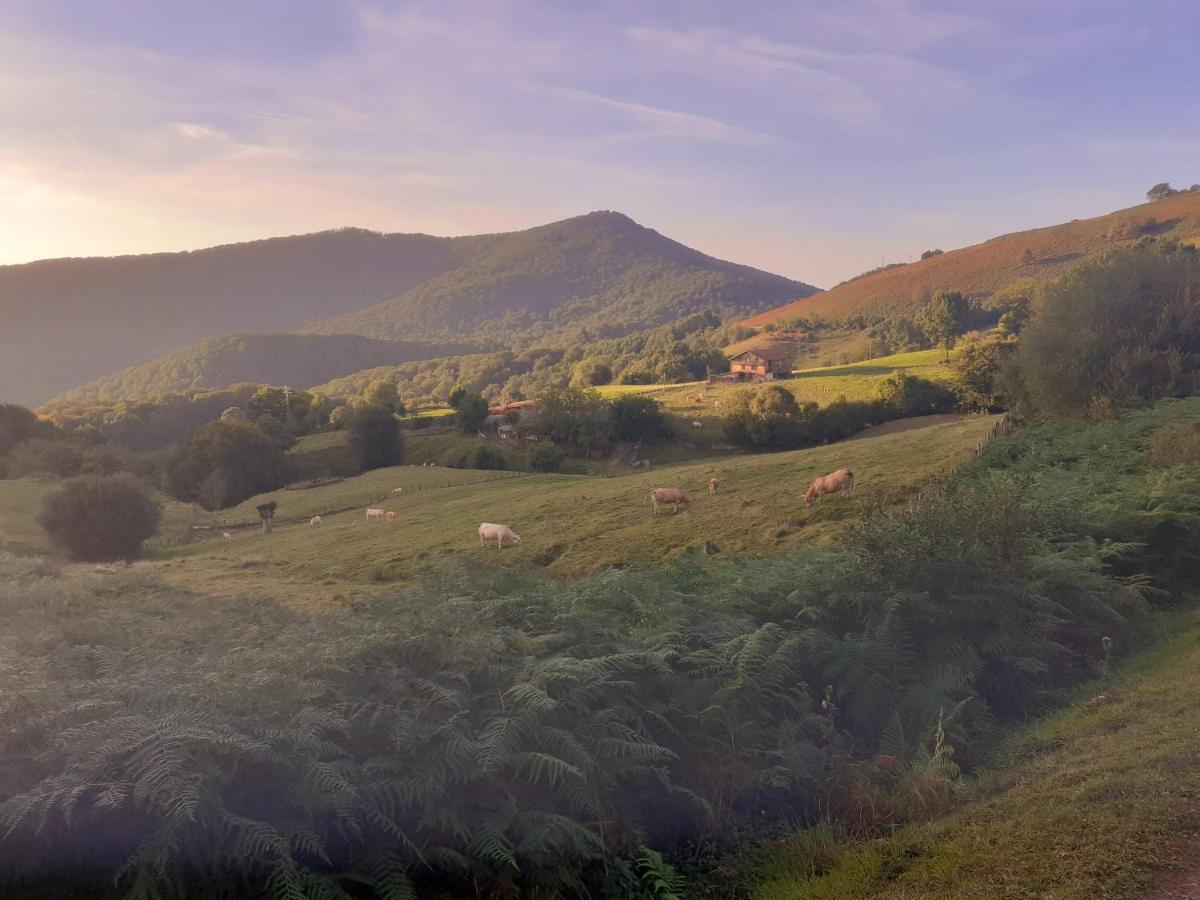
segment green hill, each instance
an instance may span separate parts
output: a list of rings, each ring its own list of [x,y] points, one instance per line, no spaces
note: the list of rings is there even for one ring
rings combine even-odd
[[[886,267],[847,281],[810,298],[797,299],[785,305],[747,318],[744,325],[758,327],[802,317],[820,317],[836,320],[850,317],[914,312],[937,290],[958,290],[975,297],[985,297],[1013,281],[1024,278],[1042,281],[1061,275],[1098,251],[1132,242],[1149,235],[1170,235],[1192,244],[1200,243],[1200,192],[1192,192],[1083,220],[1003,235],[975,245],[953,250],[911,263]]]
[[[321,335],[353,334],[387,340],[482,343],[495,349],[527,347],[534,337],[551,336],[566,341],[628,334],[710,308],[729,314],[749,314],[816,291],[808,285],[703,255],[613,212],[598,212],[520,232],[452,238],[376,233],[351,229],[218,247],[200,251],[111,258],[50,260],[0,268],[0,379],[4,400],[35,404],[80,384],[153,359],[160,374],[179,362],[154,358],[201,338],[234,333],[304,330]],[[358,364],[314,376],[318,381],[381,363],[369,354]],[[190,364],[175,381],[220,382],[207,375],[192,375]],[[279,358],[279,367],[303,369],[306,357],[294,364]],[[257,361],[223,364],[249,371]]]
[[[236,383],[285,384],[301,389],[366,368],[463,353],[465,347],[373,339],[354,335],[305,335],[271,333],[267,334],[237,334],[204,339],[140,365],[97,380],[55,397],[47,406],[91,400],[139,399],[211,388],[222,388]]]
[[[421,281],[446,271],[471,249],[474,240],[438,238],[425,235],[380,234],[358,229],[341,230],[222,246],[196,251],[119,257],[45,260],[21,265],[0,266],[0,392],[5,400],[34,404],[90,380],[148,360],[202,337],[246,331],[274,332],[294,329],[310,318],[362,308],[401,293]]]
[[[305,330],[318,333],[357,333],[375,337],[432,340],[476,338],[515,348],[537,339],[615,337],[658,325],[703,310],[760,310],[817,290],[809,285],[710,257],[669,239],[619,213],[602,211],[520,232],[482,238],[464,264],[420,284],[390,300],[362,310],[310,323]]]

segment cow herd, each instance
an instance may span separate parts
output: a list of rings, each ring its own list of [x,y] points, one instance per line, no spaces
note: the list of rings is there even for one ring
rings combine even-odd
[[[843,468],[826,475],[813,479],[803,497],[804,507],[811,507],[815,501],[825,495],[844,491],[852,497],[855,481],[854,476],[850,469]],[[670,508],[673,514],[691,505],[692,501],[684,490],[678,488],[660,487],[651,490],[648,498],[656,517],[661,509]],[[496,523],[481,523],[478,530],[481,547],[495,542],[497,549],[520,544],[522,539],[508,525]],[[398,513],[377,507],[368,507],[365,511],[366,521],[381,520],[392,522],[398,521]],[[716,478],[710,478],[707,484],[709,495],[716,495],[722,483]],[[316,515],[309,520],[309,529],[321,526],[323,517]],[[395,488],[390,493],[392,497],[404,494],[403,488]],[[222,532],[222,539],[229,540],[233,537],[227,532]]]

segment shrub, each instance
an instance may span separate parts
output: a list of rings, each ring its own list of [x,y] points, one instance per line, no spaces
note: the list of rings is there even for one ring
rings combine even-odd
[[[530,453],[529,458],[529,466],[533,471],[543,473],[553,473],[559,471],[565,458],[563,451],[552,443],[544,442],[536,445]]]
[[[160,520],[160,510],[140,480],[128,473],[105,477],[86,476],[72,479],[45,498],[39,521],[52,543],[76,559],[89,561],[133,558],[140,553],[142,542],[154,534]]]
[[[167,489],[176,498],[187,502],[197,501],[210,510],[234,505],[255,494],[277,488],[286,483],[291,473],[289,461],[283,451],[251,423],[236,421],[216,421],[204,426],[168,455],[164,463],[164,472]]]
[[[568,445],[588,455],[593,449],[606,447],[613,432],[612,412],[609,403],[594,390],[569,387],[557,390],[549,389],[539,393],[530,426],[534,432],[560,445]]]
[[[4,456],[16,445],[30,437],[35,431],[38,421],[37,416],[30,410],[16,404],[0,403],[0,456]]]
[[[654,440],[666,436],[667,430],[661,404],[652,397],[635,394],[629,394],[613,400],[611,404],[611,411],[615,436],[621,440]]]
[[[470,456],[470,468],[486,470],[502,470],[506,468],[506,461],[504,455],[497,449],[485,444],[476,448]]]
[[[367,405],[356,408],[347,421],[348,441],[358,463],[363,471],[384,467],[399,465],[403,462],[403,441],[398,420],[392,412],[384,407]]]
[[[956,407],[957,403],[954,393],[942,385],[932,381],[908,374],[902,371],[897,371],[884,380],[879,387],[879,400],[889,408],[886,418],[900,418],[933,414],[951,411]]]
[[[1165,467],[1181,465],[1193,465],[1200,464],[1200,423],[1190,421],[1169,423],[1155,430],[1145,441],[1145,453],[1147,461],[1152,465]]]

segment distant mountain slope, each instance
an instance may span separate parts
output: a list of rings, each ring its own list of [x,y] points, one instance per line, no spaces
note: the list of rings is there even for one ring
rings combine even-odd
[[[292,330],[311,317],[354,310],[384,300],[450,268],[471,245],[470,239],[437,238],[424,235],[383,235],[356,228],[222,246],[199,251],[105,258],[57,259],[0,268],[0,399],[36,402],[88,380],[142,362],[198,338],[234,332]]]
[[[623,334],[706,307],[751,313],[814,292],[808,285],[708,257],[640,226],[618,213],[596,213],[522,232],[452,238],[342,230],[223,246],[200,251],[123,257],[49,260],[0,269],[0,400],[34,403],[93,379],[141,363],[200,338],[230,333],[291,331],[310,321],[310,332],[324,334],[352,333],[384,339],[451,341],[483,335],[509,347],[539,333],[578,336],[584,326],[594,335]],[[362,317],[344,317],[360,309]]]
[[[463,265],[429,279],[393,299],[359,311],[311,323],[303,330],[318,333],[356,333],[376,337],[442,340],[468,337],[513,347],[532,340],[614,337],[662,324],[702,309],[757,310],[817,291],[812,286],[702,254],[636,223],[620,213],[605,210],[516,233],[483,237]]]
[[[97,380],[53,398],[46,407],[92,400],[140,399],[171,393],[185,393],[206,388],[222,388],[242,382],[273,384],[305,388],[367,368],[396,365],[410,361],[458,355],[475,349],[464,346],[378,340],[355,335],[304,335],[273,333],[269,334],[238,334],[204,339],[140,365]]]
[[[1184,194],[1089,219],[1000,236],[989,241],[850,280],[810,298],[799,300],[748,318],[742,323],[754,327],[814,314],[833,320],[863,314],[910,311],[923,305],[937,289],[958,290],[974,296],[987,295],[1018,278],[1028,277],[1040,280],[1057,276],[1098,250],[1147,235],[1169,233],[1185,240],[1200,241],[1200,192]]]

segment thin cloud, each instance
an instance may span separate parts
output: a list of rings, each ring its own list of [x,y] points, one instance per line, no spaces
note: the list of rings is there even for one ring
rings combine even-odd
[[[641,103],[615,99],[577,88],[548,86],[529,83],[524,86],[529,93],[614,110],[648,128],[645,136],[664,138],[677,138],[735,144],[762,144],[774,139],[770,135],[741,128],[712,118],[691,113],[657,107]]]

